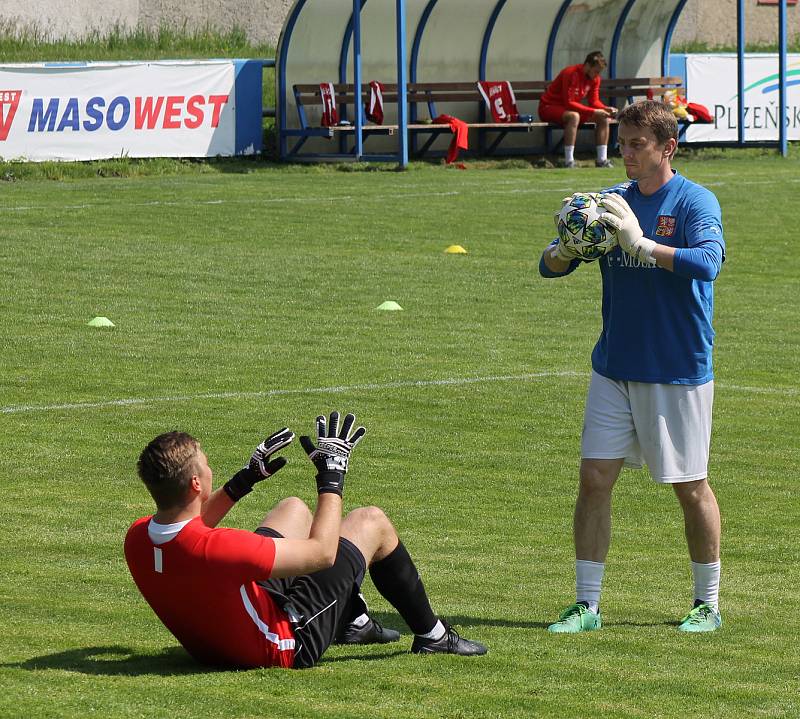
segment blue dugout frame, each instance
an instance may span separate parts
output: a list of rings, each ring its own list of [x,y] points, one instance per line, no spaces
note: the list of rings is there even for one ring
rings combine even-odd
[[[346,139],[342,136],[339,156],[343,158],[396,160],[404,168],[408,163],[408,124],[417,121],[416,106],[408,108],[405,96],[407,82],[417,82],[419,65],[419,53],[426,28],[439,0],[428,0],[417,24],[410,54],[406,54],[406,19],[405,0],[396,0],[397,82],[401,95],[398,100],[399,149],[395,155],[365,155],[363,147],[363,109],[360,103],[355,104],[354,131],[355,140],[352,152],[347,152]],[[285,126],[287,107],[286,61],[292,33],[308,0],[297,0],[284,24],[280,51],[277,59],[279,152],[283,159],[289,154],[288,143],[289,135]],[[339,61],[339,82],[346,82],[347,66],[351,42],[353,47],[353,83],[359,96],[362,84],[361,69],[361,13],[368,0],[353,0],[353,9],[342,40]],[[739,103],[739,145],[745,144],[744,117],[744,0],[737,0],[737,40]],[[779,102],[782,107],[786,104],[787,0],[780,0],[778,7],[779,17]],[[489,47],[498,18],[509,0],[493,0],[495,3],[484,31],[479,53],[479,79],[485,81]],[[545,57],[545,79],[553,80],[553,58],[561,24],[574,0],[563,0],[549,33]],[[609,75],[615,78],[619,47],[626,21],[637,0],[627,0],[614,26],[609,59]],[[679,0],[665,29],[661,62],[662,75],[668,74],[670,47],[675,28],[688,0]],[[783,120],[779,129],[779,148],[783,156],[788,154],[787,119],[782,112]]]
[[[263,115],[262,96],[262,79],[264,62],[260,60],[234,60],[235,74],[235,82],[234,91],[236,108],[235,143],[235,154],[254,154],[261,151],[263,139],[262,119]]]
[[[744,64],[746,40],[745,27],[745,7],[744,0],[737,0],[737,79],[738,123],[738,146],[744,146],[746,141],[745,132],[745,107],[744,103],[745,87],[745,71]],[[780,0],[778,7],[778,57],[779,107],[786,108],[787,68],[787,0]],[[786,157],[788,153],[788,118],[786,112],[780,112],[780,118],[778,146],[782,156]]]
[[[618,50],[623,28],[629,14],[636,0],[627,0],[626,4],[621,12],[616,24],[612,38],[608,64],[609,68],[609,78],[616,78],[616,70]],[[663,73],[663,61],[662,59],[662,75]]]
[[[379,156],[371,155],[366,159],[396,159],[403,168],[408,166],[407,128],[408,122],[406,108],[406,55],[405,0],[396,0],[396,24],[398,104],[399,148],[396,156]],[[360,98],[362,87],[361,56],[361,28],[360,17],[367,0],[353,0],[353,9],[342,40],[339,61],[339,83],[347,83],[347,65],[351,41],[353,45],[353,81],[355,96]],[[354,113],[355,141],[352,153],[348,153],[346,147],[347,139],[344,135],[340,137],[340,151],[342,155],[353,156],[360,161],[364,156],[363,143],[364,113],[362,103],[354,103]],[[346,112],[341,112],[342,119],[346,118]]]
[[[479,81],[486,81],[486,67],[488,56],[488,49],[497,20],[499,16],[506,4],[508,0],[498,0],[491,14],[484,32],[480,50],[479,71]]]
[[[548,40],[545,59],[545,80],[549,81],[553,79],[553,57],[556,40],[563,18],[571,4],[572,0],[564,0],[558,11],[549,35]]]

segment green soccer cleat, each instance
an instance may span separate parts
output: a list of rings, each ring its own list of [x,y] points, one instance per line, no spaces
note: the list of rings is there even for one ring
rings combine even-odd
[[[699,603],[682,619],[677,631],[697,633],[702,632],[710,632],[714,631],[720,627],[722,623],[722,619],[719,611],[712,606],[706,603]]]
[[[558,621],[548,626],[548,631],[555,633],[575,633],[600,629],[602,626],[601,614],[590,611],[583,603],[575,603],[566,608],[560,615]]]

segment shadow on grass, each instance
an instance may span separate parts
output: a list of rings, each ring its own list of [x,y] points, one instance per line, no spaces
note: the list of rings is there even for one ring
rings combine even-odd
[[[544,629],[552,622],[524,621],[510,619],[496,618],[473,617],[461,615],[443,614],[442,618],[459,630],[465,627],[476,627],[481,626],[502,627],[518,629]],[[410,634],[409,629],[397,614],[384,612],[370,612],[371,616],[376,619],[383,625],[397,630],[404,634]]]
[[[404,655],[409,654],[410,650],[410,639],[403,648],[402,643],[402,637],[400,642],[392,645],[399,648],[390,651],[385,651],[380,653],[370,654],[346,654],[339,656],[333,656],[326,652],[319,660],[317,664],[336,663],[354,661],[365,661],[384,660]],[[351,647],[352,650],[357,647]]]
[[[510,619],[474,617],[459,615],[444,615],[443,618],[452,625],[461,633],[461,628],[485,626],[518,629],[545,629],[555,620],[545,621],[523,621]],[[397,630],[404,634],[410,634],[409,629],[397,614],[385,612],[371,612],[370,614],[383,625]],[[662,621],[646,622],[620,621],[603,622],[603,627],[659,627],[668,626],[677,627],[681,622],[671,619]]]
[[[158,653],[142,654],[124,646],[96,646],[74,649],[30,658],[21,662],[0,663],[0,668],[15,668],[33,671],[48,670],[58,670],[90,675],[111,676],[143,676],[147,675],[170,676],[200,674],[222,671],[237,671],[228,667],[215,667],[197,663],[182,647],[169,647]],[[319,663],[382,660],[407,653],[409,648],[399,648],[377,654],[348,654],[340,656],[323,655]]]
[[[19,668],[33,671],[49,669],[68,671],[91,675],[126,676],[158,675],[163,676],[206,673],[220,670],[215,668],[201,665],[194,661],[185,650],[179,647],[165,648],[162,652],[153,654],[142,654],[121,646],[95,646],[75,649],[44,655],[13,663],[0,663],[0,668]]]
[[[182,647],[168,647],[158,653],[143,654],[122,646],[96,646],[68,650],[30,658],[20,662],[0,663],[0,668],[17,668],[33,671],[53,669],[90,675],[127,676],[158,675],[163,676],[203,674],[227,669],[198,664]],[[413,636],[398,614],[385,612],[372,612],[372,616],[383,625],[400,631],[402,635],[400,642],[392,645],[392,649],[378,653],[350,653],[333,656],[325,653],[319,663],[336,663],[352,661],[372,661],[388,659],[408,653]],[[529,621],[475,617],[460,615],[447,615],[446,620],[460,631],[464,628],[484,626],[544,630],[551,622]],[[624,621],[607,623],[606,626],[630,626],[643,627],[676,626],[679,622],[671,620],[660,622],[645,622],[641,623]],[[346,649],[356,650],[355,646]]]
[[[682,622],[674,620],[667,620],[659,622],[638,622],[626,621],[604,622],[603,627],[612,627],[616,626],[623,627],[660,627],[665,626],[672,627],[676,627]]]

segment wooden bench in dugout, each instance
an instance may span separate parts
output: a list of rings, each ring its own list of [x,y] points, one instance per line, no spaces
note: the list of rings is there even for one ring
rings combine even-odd
[[[485,103],[477,88],[477,82],[448,82],[444,83],[409,83],[407,87],[407,101],[410,107],[408,129],[411,136],[428,135],[426,142],[413,153],[418,157],[424,156],[438,136],[444,133],[451,134],[449,125],[432,123],[433,119],[441,114],[436,103],[479,103],[481,118],[485,115]],[[308,124],[305,111],[305,103],[312,103],[318,107],[321,103],[319,85],[300,84],[293,87],[301,129],[290,133],[299,135],[301,139],[289,155],[296,153],[306,138],[312,136],[331,137],[344,133],[351,134],[356,131],[352,124],[313,128]],[[485,154],[490,154],[509,131],[529,131],[536,127],[543,127],[547,124],[533,121],[526,122],[499,123],[481,121],[467,123],[469,128],[484,132],[495,132],[499,136]],[[350,84],[334,84],[337,107],[346,106],[352,108],[354,99],[354,86]],[[362,129],[364,138],[377,134],[392,135],[400,129],[397,124],[376,124],[365,122]],[[381,83],[384,108],[397,103],[397,84]],[[521,82],[512,84],[518,99],[529,99],[522,86],[541,86],[541,90],[534,99],[538,99],[548,83]],[[362,88],[362,105],[366,106],[369,102],[370,88],[366,83]],[[419,105],[427,106],[424,120],[420,118]]]
[[[480,120],[467,122],[468,128],[478,130],[480,154],[491,155],[509,132],[529,132],[535,128],[545,128],[547,132],[547,146],[551,147],[551,132],[560,129],[559,125],[536,120],[501,123],[485,121],[486,109],[484,100],[477,88],[477,82],[438,82],[434,83],[409,83],[407,87],[407,101],[410,107],[408,129],[411,136],[428,135],[427,140],[413,153],[418,157],[423,157],[440,134],[452,132],[448,124],[432,124],[431,120],[442,113],[436,106],[452,103],[478,103]],[[682,80],[678,77],[643,77],[603,80],[600,92],[602,99],[611,106],[646,98],[658,99],[668,91],[682,88]],[[319,84],[296,84],[293,88],[300,128],[287,131],[287,135],[299,137],[298,141],[289,154],[294,156],[308,137],[332,138],[338,135],[355,133],[352,123],[330,127],[313,127],[308,124],[305,109],[307,102],[319,107],[321,103]],[[548,86],[549,81],[511,81],[518,108],[524,110],[523,103],[538,101]],[[354,84],[334,84],[337,106],[341,108],[352,107],[354,102]],[[397,124],[377,124],[365,122],[362,129],[364,139],[377,134],[392,135],[400,129]],[[384,108],[397,103],[397,84],[382,84]],[[362,107],[369,103],[370,89],[368,84],[363,84],[361,93]],[[420,120],[419,104],[427,107],[426,119]],[[582,123],[580,129],[592,129],[595,123]]]

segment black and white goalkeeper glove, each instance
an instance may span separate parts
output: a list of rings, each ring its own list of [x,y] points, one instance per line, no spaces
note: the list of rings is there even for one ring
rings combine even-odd
[[[286,464],[286,458],[280,457],[270,460],[271,455],[289,445],[294,438],[294,433],[286,427],[269,436],[257,446],[247,465],[234,475],[222,488],[234,502],[240,499],[251,491],[254,484],[274,474]]]
[[[345,416],[340,432],[339,427],[339,413],[335,411],[330,414],[330,422],[328,426],[325,416],[319,415],[316,420],[317,440],[316,446],[308,436],[300,436],[300,443],[317,469],[317,488],[319,494],[328,492],[342,495],[344,480],[348,467],[350,453],[366,433],[365,427],[359,427],[350,435],[356,417],[350,412]]]

